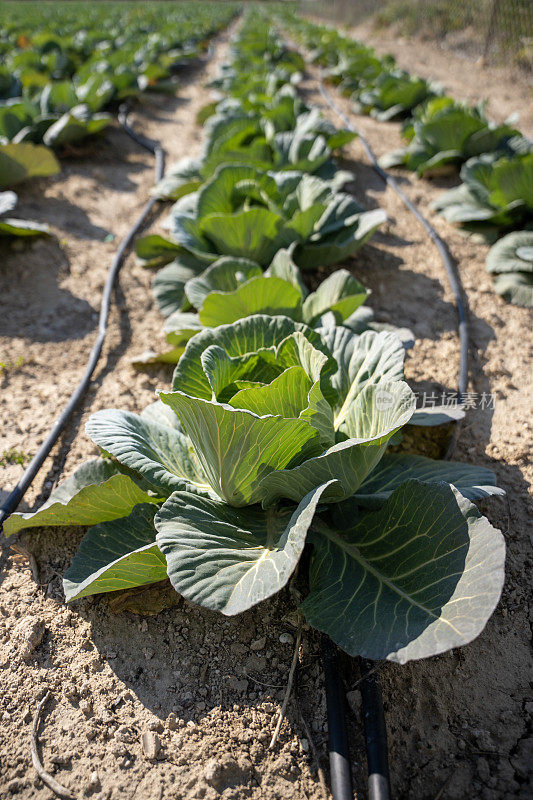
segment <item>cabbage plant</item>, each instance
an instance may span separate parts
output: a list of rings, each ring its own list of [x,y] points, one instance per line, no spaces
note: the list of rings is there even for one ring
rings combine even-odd
[[[208,119],[205,128],[205,142],[202,154],[196,159],[185,157],[167,171],[166,175],[156,186],[153,193],[160,199],[175,200],[199,188],[216,170],[220,165],[242,163],[263,170],[295,170],[329,178],[335,173],[336,167],[331,157],[335,151],[355,138],[355,134],[345,130],[338,130],[320,115],[319,110],[303,111],[296,116],[290,129],[276,130],[275,124],[264,111],[256,114],[245,113],[238,107],[227,107],[223,101],[217,109],[217,113]],[[279,113],[279,104],[275,108]]]
[[[269,267],[264,272],[259,264],[246,259],[224,256],[207,267],[193,259],[180,257],[159,271],[154,279],[153,291],[161,311],[167,318],[164,328],[169,348],[159,353],[150,350],[133,360],[133,365],[142,368],[155,363],[176,363],[190,338],[203,329],[229,323],[253,314],[267,314],[273,316],[285,316],[313,327],[342,325],[359,334],[365,330],[394,330],[406,347],[413,345],[413,334],[410,330],[374,321],[373,311],[363,305],[369,294],[368,290],[345,269],[337,269],[312,292],[307,289],[300,271],[293,261],[289,250],[278,251]]]
[[[494,289],[507,300],[514,304],[526,307],[533,307],[533,229],[509,233],[494,244],[487,255],[486,266],[488,272],[495,274]]]
[[[150,265],[169,263],[179,252],[186,251],[207,265],[222,255],[245,257],[267,267],[279,249],[295,244],[294,259],[302,269],[338,263],[354,253],[387,218],[381,209],[366,211],[349,195],[337,190],[347,180],[347,174],[341,172],[329,181],[297,171],[265,172],[247,165],[226,165],[219,168],[211,179],[198,191],[180,198],[172,208],[167,224],[172,239],[155,236],[144,237],[137,242],[137,254]]]
[[[313,327],[322,323],[326,315],[331,316],[331,324],[345,324],[359,333],[371,324],[373,317],[371,310],[360,308],[370,292],[346,270],[337,270],[319,285],[315,292],[308,292],[300,272],[287,250],[279,250],[266,272],[256,263],[246,259],[224,256],[203,270],[179,259],[160,270],[154,281],[154,292],[161,311],[167,316],[164,330],[171,349],[157,355],[151,351],[133,361],[134,366],[140,367],[159,362],[176,364],[190,338],[203,329],[233,322],[244,317],[259,313],[274,316],[285,316]],[[193,306],[197,312],[184,310]]]
[[[498,125],[488,120],[485,114],[485,103],[481,103],[474,107],[455,101],[449,96],[433,98],[415,110],[413,116],[404,126],[403,135],[409,142],[408,146],[385,156],[380,159],[380,164],[385,168],[396,166],[404,166],[408,169],[416,171],[419,175],[434,174],[456,168],[470,158],[501,149],[510,138],[519,133],[508,124]]]
[[[83,465],[33,514],[15,514],[5,523],[5,533],[42,525],[92,524],[63,580],[67,600],[152,583],[168,576],[176,591],[189,600],[229,616],[240,613],[282,590],[295,573],[307,544],[311,560],[299,577],[308,588],[300,608],[310,625],[329,634],[346,652],[401,662],[434,654],[470,641],[482,630],[498,599],[503,579],[504,546],[502,537],[470,502],[498,491],[489,469],[387,451],[389,441],[412,419],[415,397],[403,379],[403,348],[394,334],[367,332],[359,336],[340,326],[315,330],[287,318],[257,315],[201,332],[191,339],[175,371],[173,386],[140,415],[114,409],[96,412],[87,423],[87,432],[104,455]]]
[[[460,186],[449,190],[439,197],[434,206],[447,220],[460,225],[468,230],[478,231],[490,236],[506,230],[521,227],[533,220],[533,144],[522,139],[515,144],[516,152],[512,155],[487,154],[471,159],[464,164],[461,170],[461,178],[463,182]]]
[[[43,111],[39,103],[28,99],[15,98],[0,106],[0,143],[43,143],[50,148],[81,141],[104,130],[111,123],[111,115],[104,113],[93,113],[86,103],[78,103],[64,111]]]
[[[369,114],[379,120],[384,121],[407,115],[411,110],[437,93],[439,89],[422,78],[397,69],[382,72],[371,84],[356,91],[353,97],[357,112]]]

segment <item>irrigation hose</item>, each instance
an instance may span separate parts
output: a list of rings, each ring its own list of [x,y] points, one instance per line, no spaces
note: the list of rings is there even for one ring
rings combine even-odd
[[[353,788],[348,736],[346,724],[345,702],[344,688],[339,669],[337,647],[327,635],[323,634],[321,638],[322,659],[325,685],[328,728],[331,789],[334,800],[353,800]]]
[[[10,493],[0,509],[0,531],[7,519],[16,509],[69,421],[88,388],[95,369],[101,355],[106,336],[113,288],[127,252],[139,230],[144,224],[158,200],[153,198],[147,202],[139,216],[122,241],[109,269],[101,300],[99,317],[98,334],[90,354],[83,376],[72,393],[66,406],[58,417],[49,433],[15,487]],[[160,180],[164,170],[164,152],[160,145],[135,132],[127,123],[127,107],[120,106],[118,119],[125,132],[140,145],[155,156],[156,180]]]
[[[368,782],[368,794],[369,800],[390,800],[390,785],[387,749],[387,733],[381,693],[378,674],[372,662],[365,659],[360,659],[360,665],[362,678],[361,689],[367,762]]]
[[[319,90],[324,101],[350,131],[356,134],[372,167],[382,179],[398,196],[407,208],[422,226],[436,247],[444,267],[457,309],[460,356],[458,382],[458,399],[460,403],[468,387],[469,327],[469,312],[468,303],[455,262],[446,243],[427,219],[403,191],[393,176],[381,167],[366,137],[352,125],[349,119],[337,105],[325,87],[321,70],[319,81]],[[368,800],[391,800],[386,725],[378,674],[366,659],[359,659],[362,678],[361,687],[368,775]],[[351,772],[346,774],[344,761],[339,767],[333,751],[333,744],[346,728],[345,719],[337,717],[336,713],[330,715],[329,702],[336,702],[336,697],[329,697],[326,690],[328,705],[328,717],[332,790],[334,800],[343,800],[347,797],[353,797]],[[459,427],[457,422],[445,458],[449,458],[457,438]],[[341,691],[340,677],[337,673],[337,685]],[[326,659],[324,659],[324,670],[326,673]]]

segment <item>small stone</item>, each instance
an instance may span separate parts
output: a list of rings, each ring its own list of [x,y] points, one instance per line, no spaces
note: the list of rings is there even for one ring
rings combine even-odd
[[[170,712],[167,718],[166,722],[168,729],[172,731],[177,729],[179,728],[179,724],[177,715],[173,712]]]
[[[95,770],[91,775],[90,779],[84,790],[85,797],[94,793],[99,791],[101,787],[100,780],[97,772]]]
[[[86,718],[90,718],[93,713],[93,706],[91,700],[81,700],[79,706],[81,711],[82,711]]]
[[[59,767],[68,767],[71,760],[71,756],[58,754],[56,755],[52,755],[50,761],[55,765]]]
[[[150,731],[154,731],[159,733],[163,732],[164,728],[164,727],[161,721],[157,719],[156,719],[149,721],[149,722],[147,726]]]
[[[32,720],[33,716],[30,708],[27,708],[25,712],[23,717],[23,721],[26,723],[30,723]]]
[[[205,781],[218,792],[222,792],[226,788],[247,781],[250,776],[245,774],[251,769],[251,763],[243,759],[241,764],[229,755],[225,755],[218,759],[210,759],[205,766],[203,776]]]
[[[230,688],[234,691],[238,693],[245,693],[248,689],[248,680],[244,679],[239,679],[234,676],[228,676],[227,681]]]
[[[266,645],[266,637],[262,637],[258,639],[253,641],[250,645],[250,649],[254,651],[259,651],[263,649]]]
[[[146,729],[141,736],[141,742],[144,753],[149,760],[156,760],[161,750],[161,743],[159,737],[155,732]]]
[[[361,693],[357,688],[347,693],[346,697],[349,705],[353,713],[357,715],[361,707],[362,701]]]
[[[481,729],[472,729],[471,733],[477,744],[480,750],[487,752],[494,752],[496,748],[494,743],[489,732],[485,730]]]
[[[79,696],[78,689],[75,684],[67,683],[64,687],[64,693],[67,698],[71,700],[77,700]]]
[[[288,633],[283,633],[279,636],[279,640],[281,644],[291,644],[295,641],[294,640],[292,635]]]
[[[240,642],[234,642],[230,645],[230,649],[233,654],[240,657],[245,656],[248,652],[248,647]]]
[[[25,617],[17,623],[13,631],[13,638],[19,642],[19,649],[21,657],[26,660],[31,656],[42,640],[46,629],[44,621],[38,617]]]
[[[302,738],[301,740],[300,738],[300,746],[303,752],[307,753],[309,750],[309,742],[306,738]]]
[[[115,740],[124,743],[133,743],[133,737],[131,731],[125,726],[121,726],[115,731],[114,736]]]

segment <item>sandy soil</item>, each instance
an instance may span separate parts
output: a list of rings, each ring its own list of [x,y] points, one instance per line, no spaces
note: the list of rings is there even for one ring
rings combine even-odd
[[[48,800],[52,795],[35,776],[30,759],[31,716],[48,687],[52,692],[40,731],[44,766],[79,797],[155,800],[159,798],[318,798],[322,795],[298,710],[292,702],[276,749],[268,749],[292,656],[294,635],[284,595],[232,621],[184,603],[147,619],[128,611],[115,615],[105,597],[64,606],[60,579],[81,538],[79,529],[21,534],[17,543],[34,554],[39,572],[37,585],[26,561],[3,543],[0,595],[0,795]],[[411,799],[480,797],[488,800],[532,796],[526,769],[531,748],[529,681],[528,502],[531,379],[525,334],[532,323],[527,311],[507,305],[491,291],[491,280],[484,270],[485,247],[466,240],[437,217],[435,223],[457,258],[472,309],[472,392],[494,394],[496,407],[469,411],[454,457],[492,466],[508,493],[508,500],[485,502],[484,511],[505,534],[508,545],[507,579],[503,599],[484,633],[472,645],[433,660],[404,666],[385,664],[381,670],[389,730],[394,796]],[[116,242],[105,242],[109,232],[121,237],[145,201],[153,176],[151,159],[116,129],[84,159],[68,162],[59,178],[32,184],[21,192],[21,213],[51,222],[59,238],[40,241],[23,251],[1,251],[0,290],[5,310],[0,321],[2,374],[0,453],[12,447],[32,456],[80,373],[95,335],[97,303]],[[407,361],[407,375],[416,391],[454,390],[458,363],[455,309],[437,255],[399,201],[384,188],[354,143],[346,154],[357,177],[352,190],[366,205],[386,208],[391,222],[349,266],[373,291],[371,303],[380,319],[413,328],[418,340]],[[158,338],[162,323],[149,291],[151,276],[129,258],[121,274],[105,357],[90,394],[25,499],[30,508],[95,450],[82,431],[89,413],[110,405],[139,411],[168,379],[168,373],[134,374],[128,360]],[[157,99],[135,115],[138,128],[164,141],[170,161],[199,150],[200,134],[193,117],[209,96],[202,86],[225,56],[227,44],[222,37],[208,66],[185,79],[178,100]],[[300,659],[299,703],[325,767],[325,708],[317,637],[306,631]],[[358,793],[364,797],[365,771],[356,665],[348,659],[345,665],[351,711],[354,770]],[[399,145],[399,126],[357,118],[379,154]],[[402,173],[402,185],[426,212],[441,187]],[[8,492],[23,470],[15,463],[3,469],[1,485]],[[43,637],[32,652],[24,652],[25,636]],[[311,78],[305,86],[310,99],[321,102]]]

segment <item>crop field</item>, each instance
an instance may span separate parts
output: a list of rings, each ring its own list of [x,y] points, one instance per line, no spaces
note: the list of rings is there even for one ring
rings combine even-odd
[[[0,716],[0,798],[127,800],[245,799],[494,800],[533,797],[532,662],[530,650],[533,241],[533,134],[528,76],[477,64],[370,34],[369,28],[332,28],[294,2],[64,2],[4,3],[0,11]]]

